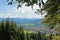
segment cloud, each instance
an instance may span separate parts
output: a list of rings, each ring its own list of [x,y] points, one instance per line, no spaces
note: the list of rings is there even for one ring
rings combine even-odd
[[[7,8],[4,8],[4,9],[3,8],[0,8],[1,11],[0,11],[0,19],[2,17],[2,18],[6,18],[9,17],[9,18],[41,18],[45,16],[37,15],[37,14],[35,14],[36,9],[39,9],[38,5],[34,5],[33,10],[32,10],[31,6],[30,7],[24,6],[23,4],[22,8],[16,9],[16,6],[15,7],[9,7],[7,6]],[[2,9],[3,9],[3,10]],[[1,12],[2,11],[2,12]]]
[[[48,0],[43,0],[45,4],[45,2]]]

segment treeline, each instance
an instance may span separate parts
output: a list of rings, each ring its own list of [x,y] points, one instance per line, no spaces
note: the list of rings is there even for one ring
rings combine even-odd
[[[48,33],[46,34],[39,32],[41,31],[34,33],[36,32],[31,32],[31,33],[27,31],[26,31],[21,27],[23,26],[18,26],[14,21],[10,21],[8,18],[5,22],[5,20],[0,21],[0,40],[56,40],[54,39],[58,40],[56,39],[60,40],[59,37],[60,37],[58,33],[58,35],[56,34],[52,34]]]

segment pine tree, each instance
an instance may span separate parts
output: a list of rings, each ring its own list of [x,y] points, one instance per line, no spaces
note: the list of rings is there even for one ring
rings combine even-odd
[[[3,19],[0,23],[0,40],[4,40],[5,37],[4,32],[5,28],[4,30],[4,21]]]
[[[8,18],[7,19],[5,23],[5,40],[10,40],[10,22]]]

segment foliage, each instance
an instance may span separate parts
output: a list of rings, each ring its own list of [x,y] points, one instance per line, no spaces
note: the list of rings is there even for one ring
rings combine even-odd
[[[22,30],[24,29],[20,28],[21,30],[18,30],[17,27],[16,23],[14,21],[11,21],[10,23],[9,19],[7,19],[6,21],[3,20],[0,22],[0,40],[20,40],[20,37],[25,36],[23,35],[23,31]],[[23,38],[21,40],[23,39]],[[20,31],[21,31],[21,32]],[[21,36],[20,36],[21,35]]]
[[[17,3],[18,5],[17,6],[17,10],[20,6],[21,8],[23,4],[26,3],[25,7],[26,6],[30,7],[28,6],[31,6],[33,9],[33,6],[34,4],[39,5],[40,8],[42,3],[44,6],[44,1],[42,0],[7,0],[9,6],[10,5]],[[39,2],[38,3],[38,1],[39,1]]]
[[[53,34],[49,33],[45,34],[46,33],[41,33],[40,31],[36,32],[32,32],[24,30],[22,27],[23,26],[19,26],[13,21],[9,21],[9,19],[5,20],[7,21],[4,20],[0,21],[0,40],[60,40],[59,36],[60,38],[60,34]]]
[[[56,26],[57,25],[58,27],[58,23],[60,26],[60,6],[59,8],[60,4],[60,0],[47,0],[47,1],[44,6],[44,9],[47,13],[43,21],[45,23],[50,27],[52,28]]]

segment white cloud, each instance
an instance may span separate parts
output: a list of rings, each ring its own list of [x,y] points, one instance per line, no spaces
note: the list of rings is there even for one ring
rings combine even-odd
[[[8,9],[8,7],[5,11],[5,14],[4,12],[0,13],[0,17],[7,18],[5,17],[14,18],[42,18],[43,16],[35,14],[36,9],[39,9],[38,5],[34,5],[33,11],[31,7],[32,6],[28,7],[23,6],[22,8],[16,9],[16,7],[12,8],[11,8]]]

